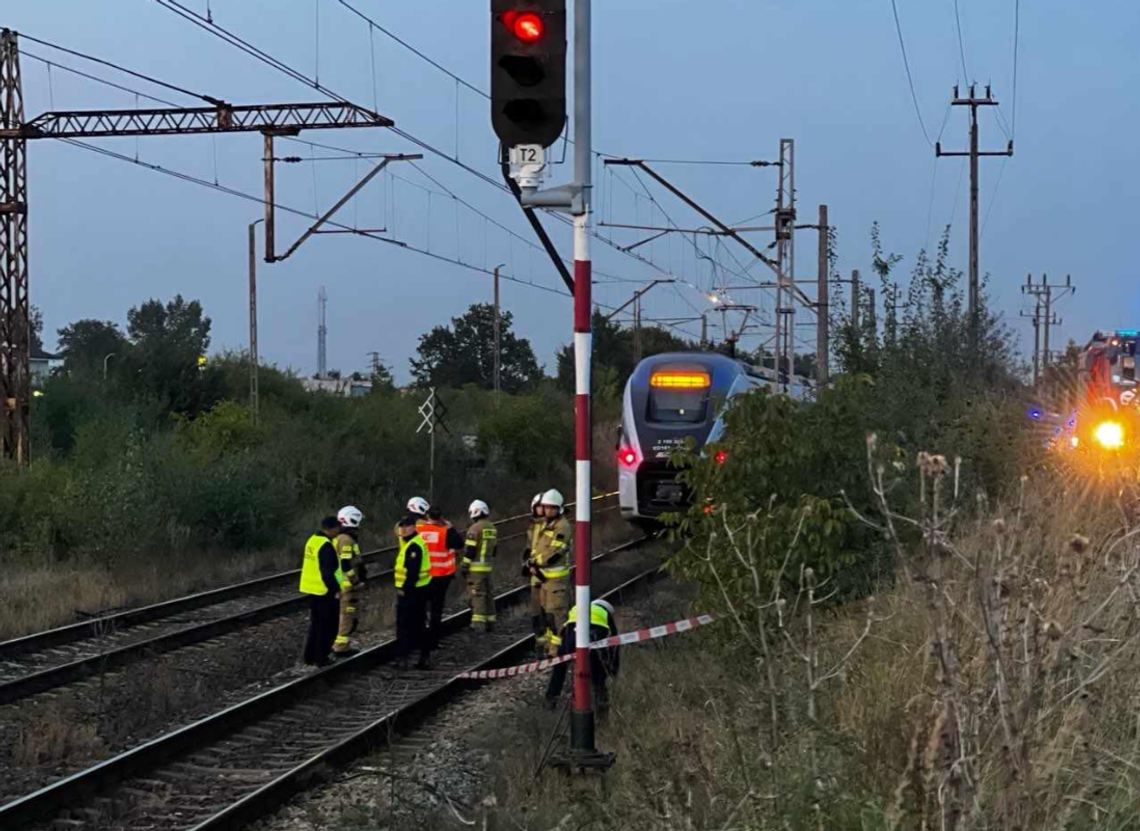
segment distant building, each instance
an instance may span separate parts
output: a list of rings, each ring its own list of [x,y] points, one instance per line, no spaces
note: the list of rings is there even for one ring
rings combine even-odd
[[[47,352],[40,347],[33,345],[30,351],[29,366],[31,387],[40,389],[50,374],[51,370],[62,364],[62,359],[58,356]]]
[[[360,380],[354,380],[350,378],[330,378],[302,378],[301,382],[304,389],[311,393],[322,393],[344,397],[362,397],[368,395],[372,392],[372,381]]]

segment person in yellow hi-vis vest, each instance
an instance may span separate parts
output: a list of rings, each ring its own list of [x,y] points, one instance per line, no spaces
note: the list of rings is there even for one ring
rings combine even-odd
[[[312,535],[306,543],[301,573],[299,591],[311,596],[310,623],[304,651],[304,664],[321,667],[330,664],[329,654],[336,636],[339,611],[339,598],[343,576],[340,570],[332,539],[340,532],[340,526],[336,517],[328,516],[321,521],[320,530]]]
[[[564,516],[564,498],[558,490],[553,489],[544,493],[540,502],[543,511],[544,521],[538,532],[529,563],[530,573],[541,581],[541,603],[544,620],[543,635],[535,641],[552,657],[556,656],[561,641],[560,632],[565,623],[570,604],[569,578],[572,549],[572,535],[571,526]]]
[[[483,500],[474,500],[469,507],[469,516],[472,522],[466,534],[464,555],[462,565],[467,578],[467,585],[471,601],[473,628],[489,632],[493,630],[496,619],[495,597],[493,591],[493,564],[499,533],[490,518],[490,508]]]
[[[346,506],[338,512],[337,518],[341,528],[334,542],[342,574],[339,627],[333,646],[334,658],[344,658],[357,654],[359,650],[351,646],[350,638],[358,627],[360,599],[364,582],[367,576],[358,543],[360,527],[363,517],[362,511],[353,506]]]

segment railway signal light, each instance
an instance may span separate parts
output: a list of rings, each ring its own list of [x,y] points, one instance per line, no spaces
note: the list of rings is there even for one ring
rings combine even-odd
[[[491,75],[492,126],[504,146],[535,145],[549,148],[561,135],[567,119],[566,86],[566,0],[492,0]]]

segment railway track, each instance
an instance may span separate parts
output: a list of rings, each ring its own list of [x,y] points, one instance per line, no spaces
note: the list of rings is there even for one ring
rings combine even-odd
[[[328,668],[283,685],[105,761],[0,808],[0,828],[13,829],[31,828],[204,830],[238,829],[319,779],[329,769],[409,731],[471,684],[454,677],[462,670],[506,665],[523,659],[532,647],[529,618],[502,614],[499,630],[490,635],[470,630],[470,609],[445,618],[443,647],[433,670],[392,673],[384,666],[394,658],[394,641],[390,640]],[[609,556],[633,549],[648,541],[640,538],[598,555],[597,583],[613,594],[633,588],[658,573],[657,565],[629,579],[629,562]],[[524,605],[530,592],[524,585],[497,597],[502,612]]]
[[[307,599],[296,591],[299,570],[292,570],[256,579],[7,641],[0,643],[0,706],[120,668],[151,657],[196,644],[270,620],[301,612],[307,608]],[[393,546],[365,553],[366,562],[374,568],[397,551]],[[391,568],[373,574],[371,586],[383,585],[391,574]],[[528,521],[529,513],[501,519],[500,526]],[[504,541],[522,537],[522,531],[503,537]],[[614,493],[595,497],[596,501],[613,499]]]

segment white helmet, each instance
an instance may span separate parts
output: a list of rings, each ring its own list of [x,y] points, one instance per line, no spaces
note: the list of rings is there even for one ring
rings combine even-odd
[[[531,507],[532,511],[539,506],[542,498],[542,493],[540,492],[534,496],[531,503]]]
[[[483,500],[475,500],[470,505],[468,510],[470,518],[474,520],[482,516],[489,516],[490,512],[489,506]]]
[[[411,498],[407,504],[407,510],[413,514],[424,516],[428,512],[430,505],[426,499],[418,496]]]
[[[344,506],[338,513],[337,518],[342,526],[350,528],[358,528],[364,517],[363,513],[357,508],[353,506]]]
[[[607,601],[598,599],[600,600],[594,600],[593,604],[599,606],[603,608],[612,616],[615,614],[613,606]]]
[[[556,489],[547,490],[542,496],[541,501],[541,505],[556,507],[561,511],[564,506],[564,499],[561,493]]]

